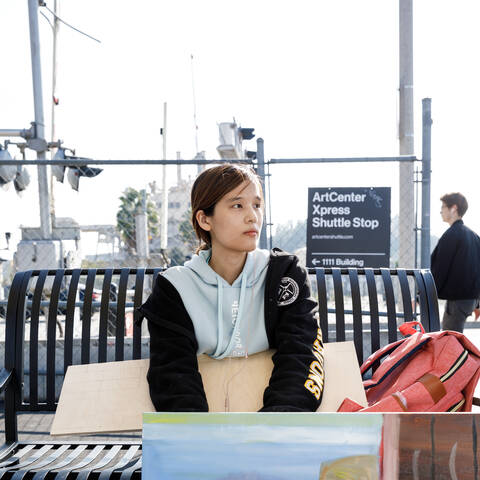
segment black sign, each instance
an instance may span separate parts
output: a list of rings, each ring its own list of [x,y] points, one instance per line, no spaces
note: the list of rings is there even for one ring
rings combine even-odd
[[[308,267],[389,267],[390,253],[390,204],[391,192],[389,187],[373,188],[308,188],[307,250],[306,259]]]

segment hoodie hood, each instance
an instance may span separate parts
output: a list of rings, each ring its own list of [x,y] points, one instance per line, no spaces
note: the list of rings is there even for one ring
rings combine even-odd
[[[270,254],[269,250],[263,250],[257,249],[251,252],[248,252],[246,261],[243,270],[233,283],[231,287],[240,287],[243,276],[246,276],[246,287],[252,287],[261,277],[263,272],[267,267],[269,262]],[[208,264],[211,254],[211,249],[207,250],[203,250],[193,256],[191,260],[185,262],[184,266],[193,272],[205,283],[211,285],[217,285],[220,278],[222,285],[230,287],[230,284],[213,270]]]
[[[206,353],[214,358],[219,359],[229,356],[244,356],[268,349],[268,341],[265,329],[264,309],[265,282],[270,256],[269,250],[257,250],[248,253],[244,268],[232,285],[215,272],[207,263],[211,254],[211,250],[201,251],[181,267],[171,267],[163,274],[174,286],[180,295],[193,324],[199,347],[198,354]]]

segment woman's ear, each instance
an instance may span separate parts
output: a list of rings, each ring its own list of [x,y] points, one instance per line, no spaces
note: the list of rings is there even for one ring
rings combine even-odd
[[[210,231],[211,227],[209,223],[209,217],[205,214],[203,210],[198,210],[195,216],[195,217],[199,225],[202,229],[206,231]]]

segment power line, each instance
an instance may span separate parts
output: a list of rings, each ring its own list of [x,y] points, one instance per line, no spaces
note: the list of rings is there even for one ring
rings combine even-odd
[[[64,24],[70,28],[83,35],[99,43],[101,43],[101,41],[86,33],[80,30],[66,22],[58,16],[50,9],[49,10],[48,6],[44,5],[44,6],[56,19]]]
[[[40,12],[40,13],[46,20],[49,24],[52,29],[54,28],[53,25],[48,17],[41,11]]]

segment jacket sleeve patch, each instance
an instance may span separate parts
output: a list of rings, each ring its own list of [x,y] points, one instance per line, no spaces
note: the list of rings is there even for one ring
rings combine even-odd
[[[278,306],[285,306],[291,304],[298,298],[299,294],[299,287],[296,281],[289,277],[283,277],[280,282],[278,293],[278,300],[277,302]]]

